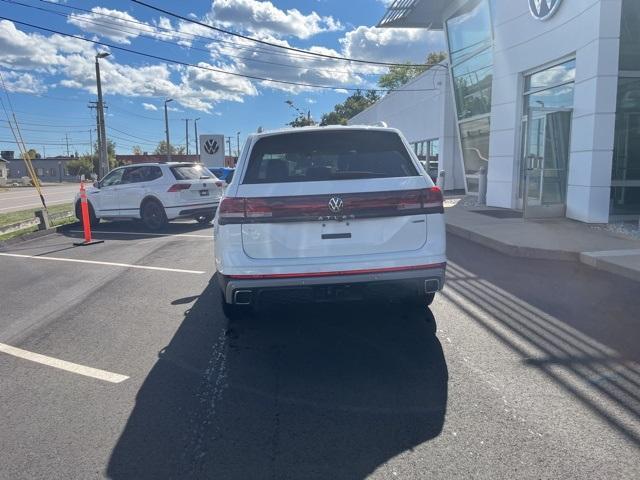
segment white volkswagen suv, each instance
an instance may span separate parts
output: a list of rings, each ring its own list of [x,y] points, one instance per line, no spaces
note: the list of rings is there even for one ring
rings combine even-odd
[[[221,197],[225,183],[217,178],[201,164],[172,162],[167,163],[147,163],[125,166],[113,169],[100,181],[87,189],[91,225],[95,225],[102,219],[141,219],[150,230],[161,229],[169,220],[181,217],[191,217],[202,223],[209,223],[213,218]],[[75,199],[76,217],[82,222],[79,195]]]
[[[235,176],[222,199],[214,220],[215,260],[226,315],[232,317],[269,296],[290,301],[325,301],[335,299],[358,299],[368,294],[390,296],[399,294],[427,305],[431,303],[436,292],[443,288],[446,268],[444,211],[442,193],[433,183],[399,131],[388,128],[350,127],[308,127],[255,134],[249,137],[238,163]]]

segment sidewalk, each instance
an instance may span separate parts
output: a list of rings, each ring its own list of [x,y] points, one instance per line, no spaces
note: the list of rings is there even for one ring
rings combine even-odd
[[[567,219],[524,220],[517,211],[472,205],[464,197],[445,198],[445,212],[448,232],[476,242],[493,249],[512,256],[553,260],[579,261],[593,267],[640,281],[640,240],[615,234],[598,227]]]

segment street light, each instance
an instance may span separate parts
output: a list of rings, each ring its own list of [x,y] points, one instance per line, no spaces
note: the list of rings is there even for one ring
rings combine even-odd
[[[98,127],[100,135],[100,140],[98,148],[99,160],[99,174],[100,178],[103,178],[109,170],[108,161],[107,144],[102,92],[100,72],[99,59],[103,59],[111,54],[107,52],[102,52],[95,55],[95,63],[98,99],[98,120],[99,124]]]
[[[166,99],[164,103],[165,125],[166,140],[167,154],[167,162],[171,161],[171,149],[169,131],[168,117],[168,113],[167,104],[172,101],[174,100],[172,99]]]
[[[196,118],[195,120],[194,118],[194,122],[195,142],[195,149],[196,155],[199,155],[199,140],[197,126],[197,121],[201,119],[200,118]]]

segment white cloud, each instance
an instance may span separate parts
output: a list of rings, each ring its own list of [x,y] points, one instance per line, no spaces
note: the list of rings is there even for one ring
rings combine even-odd
[[[0,71],[4,80],[4,84],[9,92],[16,93],[39,94],[46,92],[47,88],[40,79],[29,73],[24,72],[6,71]]]
[[[155,105],[148,103],[144,103],[143,101],[142,105],[145,110],[153,111],[157,111],[158,109]]]
[[[265,35],[284,36],[290,36],[305,39],[322,32],[339,30],[343,28],[339,21],[330,16],[321,16],[315,12],[304,14],[297,9],[282,10],[278,8],[269,1],[247,0],[214,0],[212,8],[211,19],[228,26],[241,27],[251,32]]]
[[[345,34],[340,41],[344,54],[348,57],[394,63],[401,63],[405,61],[410,61],[416,63],[425,62],[428,52],[444,50],[444,41],[442,32],[431,31],[424,29],[409,29],[381,28],[360,26]]]

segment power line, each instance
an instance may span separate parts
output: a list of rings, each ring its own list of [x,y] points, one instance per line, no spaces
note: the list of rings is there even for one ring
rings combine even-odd
[[[260,81],[327,90],[362,91],[364,88],[324,85],[322,85],[284,80],[280,80],[228,71],[216,68],[203,66],[142,52],[135,50],[92,39],[88,39],[75,35],[13,19],[8,17],[0,16],[0,19],[8,20],[21,25],[79,40],[134,54],[166,62],[213,72]],[[397,91],[408,92],[418,92],[431,91],[435,89],[403,89]],[[380,92],[389,92],[396,90],[382,89],[365,89],[366,90]]]
[[[147,30],[140,28],[130,30],[125,30],[122,28],[130,28],[119,23],[110,22],[102,23],[86,18],[81,18],[82,22],[104,27],[119,32],[151,39],[167,44],[211,54],[212,50],[191,45],[187,46],[171,41],[159,38],[155,34],[150,36],[148,28]],[[287,64],[237,55],[226,52],[220,52],[224,56],[259,63],[300,70],[308,70],[331,73],[350,74],[351,72],[344,70],[339,70],[306,66]],[[172,33],[162,33],[160,34],[172,36],[176,34],[180,35],[184,34],[173,29],[157,26],[152,27],[146,23],[117,17],[107,14],[64,4],[54,4],[60,7],[86,12],[93,15],[117,19],[123,21]],[[26,4],[13,0],[1,0],[1,1],[54,14],[68,19],[73,17],[70,15],[50,9]],[[310,58],[299,55],[284,54],[285,57],[310,60]],[[259,49],[263,52],[270,54],[276,54],[277,52],[261,49]],[[210,41],[221,41],[211,37],[202,37]],[[237,48],[241,46],[232,42],[220,42],[230,44]],[[46,0],[39,0],[45,3],[53,3]],[[200,37],[193,34],[186,34],[188,35]]]
[[[153,143],[153,140],[148,140],[150,139],[140,137],[130,134],[129,133],[115,128],[110,126],[109,129],[133,138],[134,139],[142,140],[151,143]]]
[[[288,46],[281,45],[245,35],[210,25],[196,20],[149,4],[139,0],[130,0],[131,2],[139,4],[151,9],[182,20],[188,22],[222,33],[269,46],[314,56],[337,60],[383,66],[404,66],[407,64],[402,64],[359,59],[313,52]],[[432,66],[438,64],[413,64],[413,66]]]

